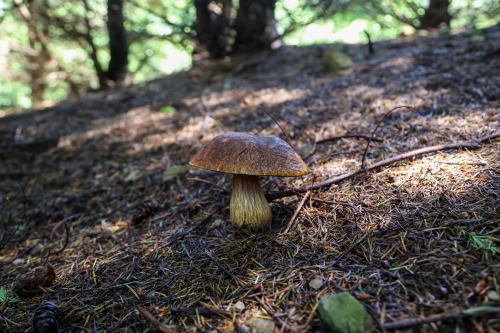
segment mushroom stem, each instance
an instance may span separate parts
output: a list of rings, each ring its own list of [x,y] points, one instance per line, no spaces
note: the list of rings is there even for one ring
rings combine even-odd
[[[271,209],[260,186],[258,176],[237,174],[233,174],[233,185],[230,203],[230,213],[233,224],[238,228],[245,227],[254,230],[262,230],[269,224],[272,218]]]

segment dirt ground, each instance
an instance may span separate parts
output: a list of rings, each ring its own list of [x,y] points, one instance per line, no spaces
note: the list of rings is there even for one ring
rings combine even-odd
[[[29,332],[33,315],[43,300],[51,300],[60,307],[61,332],[153,332],[156,319],[164,332],[245,332],[248,319],[255,316],[273,321],[275,332],[327,332],[316,311],[319,298],[345,291],[355,296],[376,320],[375,332],[500,332],[500,312],[469,317],[464,310],[497,308],[500,304],[500,157],[498,135],[500,131],[500,26],[488,30],[440,36],[413,37],[374,44],[375,54],[369,55],[367,45],[321,45],[283,48],[279,51],[197,64],[190,70],[124,89],[94,93],[41,110],[21,110],[0,119],[0,331]],[[272,200],[273,225],[260,234],[233,229],[228,212],[231,175],[187,167],[188,160],[212,138],[229,130],[287,139],[311,168],[309,175],[294,178],[260,177],[266,194],[317,184],[359,169],[368,140],[346,134],[370,136],[380,122],[366,156],[365,166],[425,147],[470,142],[461,149],[445,148],[371,169],[337,183]],[[19,280],[48,264],[54,269],[55,281],[39,289],[20,290]],[[333,49],[349,54],[355,65],[332,75],[322,69],[322,56]],[[415,322],[394,329],[386,324],[412,318],[429,319],[429,323]],[[492,135],[491,140],[473,141]]]

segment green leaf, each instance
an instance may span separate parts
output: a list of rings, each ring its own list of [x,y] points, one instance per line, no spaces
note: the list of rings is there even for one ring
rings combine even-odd
[[[466,313],[469,313],[479,311],[488,310],[494,307],[492,306],[478,306],[480,307],[471,308],[463,311]]]
[[[161,108],[160,107],[159,112],[166,113],[171,113],[175,112],[175,107],[171,106],[165,106]]]
[[[351,294],[345,292],[326,297],[320,300],[318,307],[318,312],[322,320],[334,331],[338,333],[356,333],[367,332],[370,326],[374,325],[373,318],[368,313],[361,303],[356,300]]]

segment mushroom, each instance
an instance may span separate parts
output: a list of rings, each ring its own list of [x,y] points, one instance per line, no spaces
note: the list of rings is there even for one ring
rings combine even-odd
[[[300,157],[288,143],[277,137],[264,137],[238,132],[228,132],[216,137],[210,142],[190,160],[189,165],[215,171],[233,174],[233,185],[230,203],[230,214],[233,224],[238,228],[247,228],[253,230],[262,230],[269,224],[272,218],[271,209],[260,186],[258,176],[278,176],[287,177],[303,175],[311,171]]]

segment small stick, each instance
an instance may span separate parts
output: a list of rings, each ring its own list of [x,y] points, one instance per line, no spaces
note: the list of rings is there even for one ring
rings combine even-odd
[[[314,142],[310,152],[305,156],[303,158],[304,161],[307,161],[315,152],[317,147],[317,143],[315,140]]]
[[[368,40],[368,49],[369,55],[373,55],[375,52],[372,40],[371,41],[371,37],[367,30],[364,30],[364,32]]]
[[[320,144],[329,142],[334,141],[345,138],[359,138],[364,139],[370,141],[379,142],[383,142],[383,139],[376,138],[368,135],[360,134],[344,134],[346,135],[336,136],[320,140],[315,143]]]
[[[295,228],[295,223],[294,223],[297,217],[305,202],[309,196],[311,192],[312,191],[308,191],[304,196],[299,204],[296,209],[294,214],[290,220],[283,234],[287,234],[289,230]],[[293,224],[293,228],[292,226]]]
[[[89,293],[99,291],[106,291],[118,289],[124,289],[128,290],[128,289],[125,285],[121,285],[119,286],[115,286],[102,288],[82,289],[68,289],[48,290],[42,287],[43,292],[49,295],[51,294],[68,293]],[[34,290],[36,291],[24,291],[24,293],[29,294],[38,294],[41,292]]]
[[[271,309],[263,300],[256,296],[251,297],[256,300],[265,310],[268,314],[280,324],[280,326],[285,327],[285,328],[290,330],[291,328],[278,316],[277,316],[275,312],[271,310]]]
[[[398,321],[379,324],[385,329],[398,329],[411,327],[418,326],[423,324],[436,322],[441,321],[451,321],[460,319],[465,318],[481,316],[487,316],[491,315],[500,314],[500,307],[493,307],[493,308],[478,310],[469,309],[469,311],[461,311],[442,315],[438,315],[424,318],[409,318]]]
[[[222,186],[216,184],[207,180],[199,178],[193,177],[188,177],[185,179],[194,181],[203,182],[209,184],[219,189],[228,194],[232,193],[231,192],[231,191]]]
[[[6,308],[9,298],[8,296],[4,299],[3,303],[0,304],[0,315],[2,315],[2,314]]]
[[[244,283],[236,278],[235,276],[222,265],[216,257],[212,256],[208,250],[205,250],[205,254],[224,272],[227,276],[236,281],[237,284],[241,286],[244,286]]]
[[[172,307],[174,308],[169,308],[170,312],[174,314],[193,313],[197,313],[201,315],[216,315],[226,319],[228,319],[230,314],[224,311],[217,310],[204,307],[176,307],[178,308]]]
[[[361,162],[361,169],[364,169],[365,167],[365,160],[369,146],[374,137],[376,132],[381,124],[386,118],[386,117],[394,111],[401,108],[413,108],[413,106],[403,105],[404,106],[399,106],[392,109],[387,112],[378,123],[373,131],[371,137],[373,138],[369,141],[368,142],[364,152]]]
[[[178,240],[184,237],[192,231],[202,226],[203,225],[222,209],[222,207],[220,207],[214,211],[204,218],[197,224],[187,229],[180,232],[174,234],[170,236],[168,240],[166,242],[158,242],[160,243],[164,243],[166,247],[167,246],[170,246]]]
[[[259,105],[258,108],[265,112],[278,126],[281,130],[283,134],[284,134],[286,138],[288,143],[290,144],[291,141],[289,136],[288,135],[277,121],[270,112],[269,112],[263,107]]]
[[[313,201],[329,204],[336,204],[346,206],[352,208],[357,212],[359,213],[359,209],[355,206],[352,204],[345,202],[330,201],[316,198],[312,198]]]
[[[491,140],[496,139],[500,137],[500,132],[487,136],[466,142],[460,142],[456,143],[432,146],[415,150],[390,158],[381,161],[368,166],[363,169],[359,169],[355,171],[312,185],[290,190],[270,192],[266,193],[266,197],[269,201],[276,199],[295,195],[309,191],[317,190],[321,188],[333,185],[367,172],[372,170],[392,164],[396,162],[416,157],[427,154],[445,150],[468,149],[477,149],[481,148],[480,143]]]
[[[52,239],[57,228],[64,223],[68,222],[69,220],[73,219],[82,215],[82,213],[78,213],[70,216],[56,223],[52,230],[50,235],[49,238],[52,242]]]
[[[66,233],[65,241],[64,245],[61,249],[54,253],[54,255],[57,255],[63,252],[66,248],[69,242],[69,232],[70,234],[69,228],[67,224],[67,223],[62,224],[64,225]],[[50,255],[51,255],[49,250],[49,254],[47,256],[47,260]]]
[[[167,333],[172,333],[176,332],[176,330],[168,327],[163,324],[150,313],[150,312],[138,305],[136,307],[139,312],[147,319],[159,330],[162,332]]]
[[[368,232],[364,234],[358,241],[351,245],[351,247],[349,248],[341,254],[339,256],[333,263],[328,266],[332,267],[336,266],[339,261],[349,253],[356,247],[365,240],[369,234]]]

